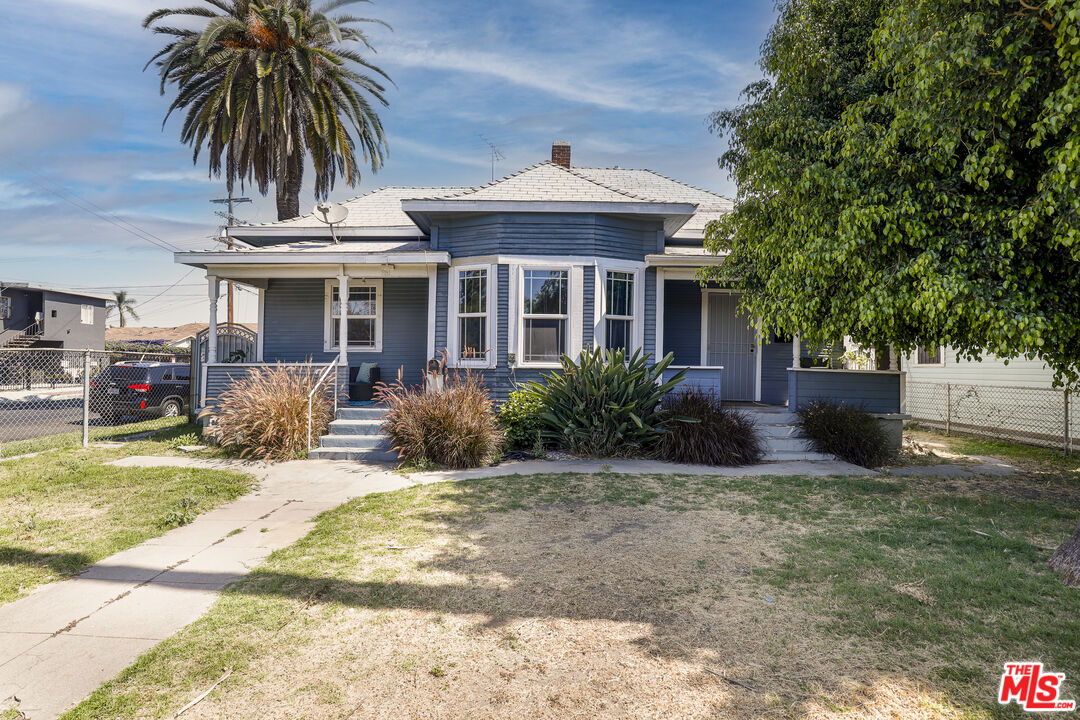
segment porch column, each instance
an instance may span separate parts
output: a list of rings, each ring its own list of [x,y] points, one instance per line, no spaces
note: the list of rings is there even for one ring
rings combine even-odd
[[[893,371],[897,370],[897,356],[894,345],[890,343],[888,346],[888,370]]]
[[[219,291],[220,291],[218,276],[207,275],[209,304],[209,319],[207,357],[207,364],[212,364],[218,362],[217,353],[218,347],[217,332],[218,326],[217,322]]]
[[[801,367],[801,339],[799,333],[794,333],[792,341],[792,367],[797,369]]]
[[[344,273],[338,276],[339,284],[339,305],[340,309],[339,320],[339,355],[338,362],[339,366],[348,366],[347,346],[348,342],[347,324],[349,291],[349,276]]]

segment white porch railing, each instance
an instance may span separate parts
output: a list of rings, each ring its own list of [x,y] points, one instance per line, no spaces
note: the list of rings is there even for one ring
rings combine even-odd
[[[312,441],[313,421],[313,399],[315,395],[324,384],[329,376],[333,373],[335,378],[333,395],[334,405],[334,414],[336,418],[338,407],[338,391],[336,381],[336,372],[339,365],[336,358],[333,362],[325,366],[318,377],[317,381],[308,395],[307,438],[307,445],[309,451],[313,449]]]

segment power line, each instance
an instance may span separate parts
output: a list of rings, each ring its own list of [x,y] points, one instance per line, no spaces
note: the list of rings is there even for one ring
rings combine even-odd
[[[181,250],[171,243],[113,214],[89,200],[62,189],[55,189],[49,185],[56,185],[38,175],[39,180],[32,176],[37,174],[20,163],[31,175],[28,179],[40,188],[77,208],[111,224],[138,238],[170,252],[177,252]],[[90,207],[79,204],[84,203]]]
[[[160,292],[148,301],[141,303],[143,305],[150,303],[159,298],[170,290],[175,287],[193,273],[198,268],[192,267],[180,278],[166,289]]]

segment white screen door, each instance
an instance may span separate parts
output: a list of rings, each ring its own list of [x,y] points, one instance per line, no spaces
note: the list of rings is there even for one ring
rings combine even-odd
[[[721,395],[723,400],[754,401],[756,395],[757,345],[756,333],[749,318],[737,312],[738,294],[713,292],[708,294],[707,309],[707,341],[706,364],[722,366]]]

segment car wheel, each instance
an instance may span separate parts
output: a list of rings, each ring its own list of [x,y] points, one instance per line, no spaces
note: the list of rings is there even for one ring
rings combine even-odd
[[[181,414],[182,410],[180,403],[175,400],[168,400],[161,405],[161,413],[162,417],[177,417]]]

